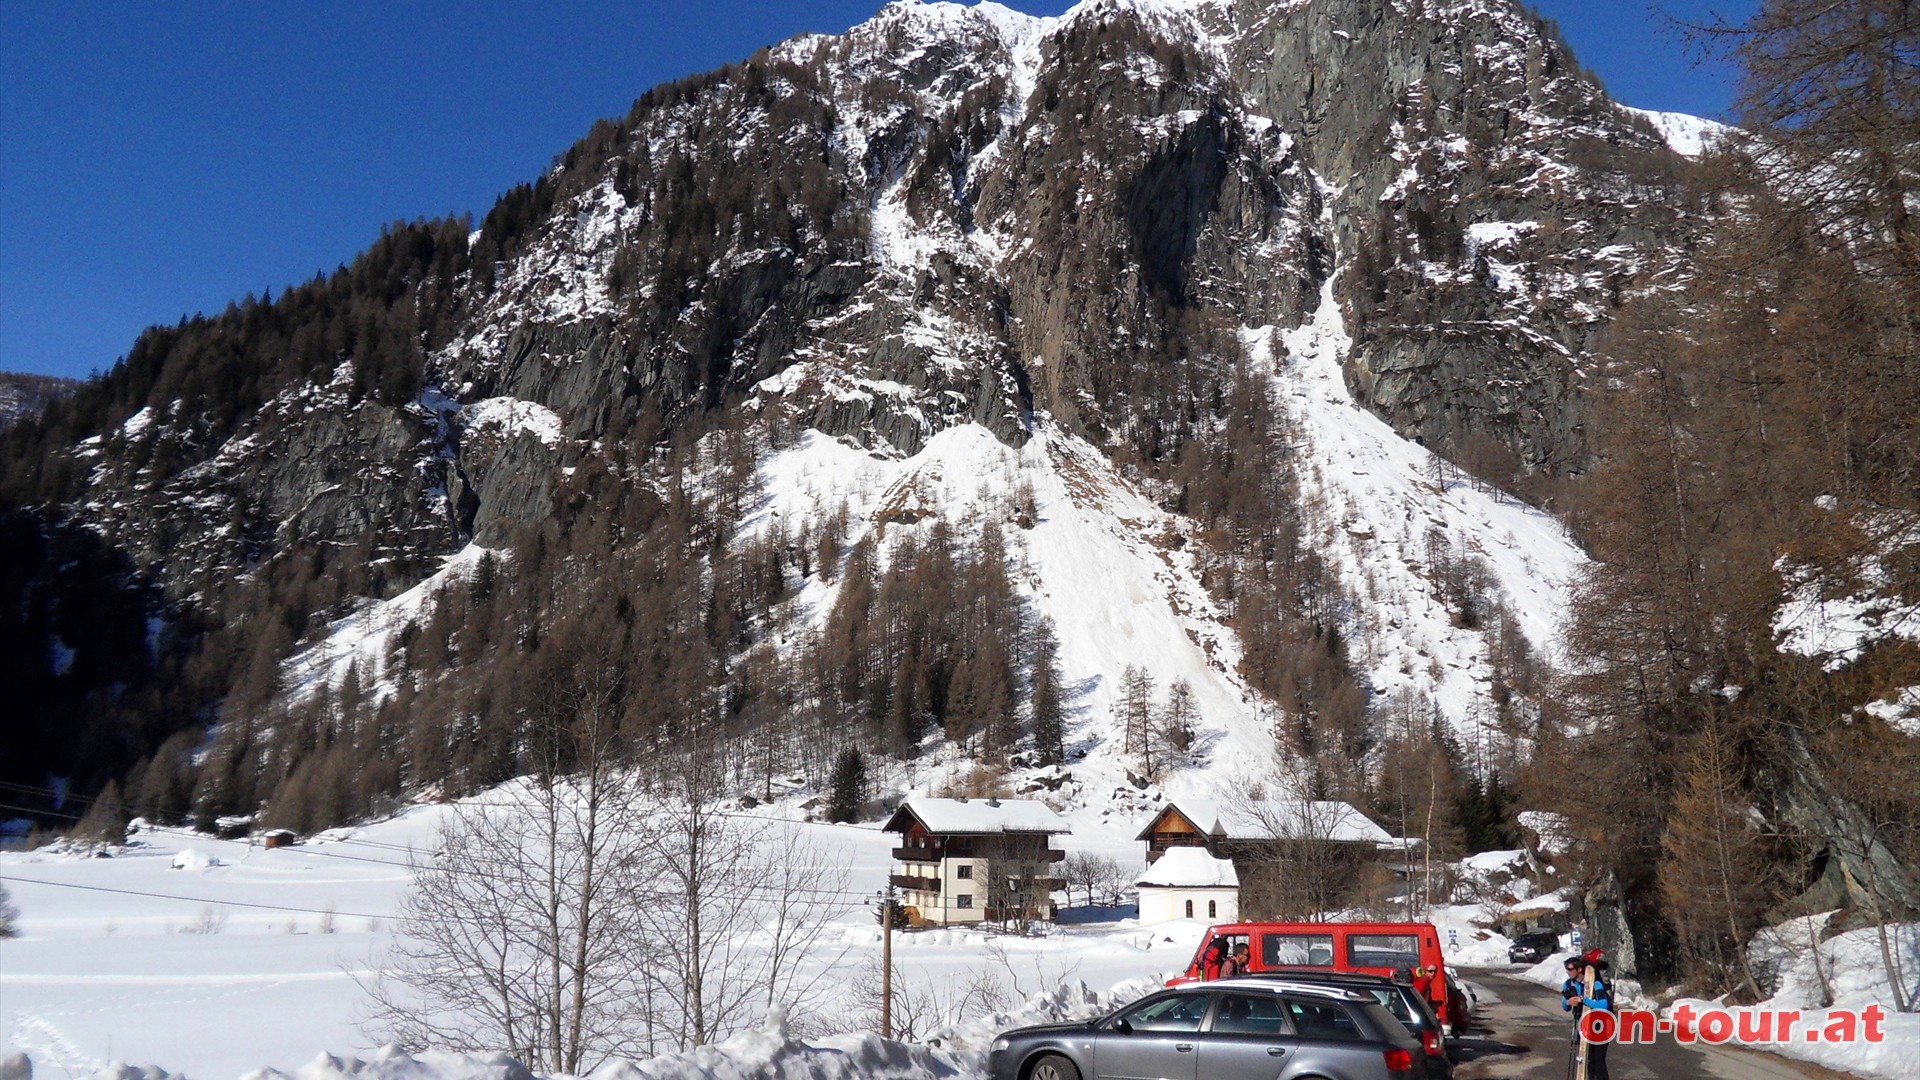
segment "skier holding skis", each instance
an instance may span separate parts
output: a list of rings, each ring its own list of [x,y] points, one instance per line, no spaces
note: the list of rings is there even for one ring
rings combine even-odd
[[[1562,987],[1562,1010],[1572,1014],[1576,1023],[1574,1042],[1576,1061],[1582,1047],[1577,1025],[1585,1009],[1615,1012],[1611,985],[1603,976],[1606,963],[1600,950],[1594,949],[1582,956],[1570,956],[1565,963],[1567,977]],[[1606,1059],[1610,1043],[1594,1042],[1585,1045],[1585,1069],[1581,1080],[1611,1080]]]

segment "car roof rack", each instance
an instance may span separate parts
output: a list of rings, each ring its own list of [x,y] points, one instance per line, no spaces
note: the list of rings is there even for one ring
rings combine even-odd
[[[1260,990],[1272,992],[1294,992],[1355,1002],[1370,1002],[1375,1000],[1372,995],[1348,988],[1329,984],[1290,980],[1271,976],[1259,977],[1251,975],[1213,981],[1202,984],[1206,989],[1227,989]]]
[[[1249,972],[1240,977],[1268,979],[1297,979],[1316,982],[1330,982],[1345,981],[1357,983],[1405,985],[1394,977],[1370,973],[1324,969],[1293,970],[1284,968]]]

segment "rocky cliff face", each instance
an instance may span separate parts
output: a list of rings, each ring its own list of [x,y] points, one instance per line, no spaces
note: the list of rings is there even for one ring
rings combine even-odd
[[[87,511],[122,526],[148,561],[170,552],[233,567],[285,539],[347,541],[367,532],[418,551],[446,551],[469,536],[488,542],[547,513],[551,480],[611,429],[755,396],[776,416],[889,454],[912,455],[938,430],[969,420],[1018,445],[1036,408],[1100,444],[1120,437],[1131,409],[1201,337],[1201,327],[1299,326],[1330,276],[1353,331],[1349,386],[1404,434],[1441,446],[1478,431],[1500,439],[1538,470],[1578,469],[1581,389],[1593,340],[1619,303],[1675,272],[1695,229],[1674,188],[1684,164],[1646,120],[1611,103],[1544,26],[1507,2],[1086,2],[1057,19],[1033,19],[993,6],[899,3],[841,37],[795,39],[731,69],[650,93],[623,122],[603,124],[541,183],[536,216],[506,255],[471,276],[462,329],[429,363],[430,407],[333,409],[320,384],[270,404],[213,459],[175,476],[138,475],[102,460]],[[528,408],[553,430],[526,435]]]
[[[1443,1],[1424,4],[1312,3],[1275,13],[1237,43],[1250,90],[1284,128],[1305,133],[1301,146],[1311,168],[1341,193],[1333,212],[1344,263],[1341,292],[1356,325],[1351,382],[1399,430],[1441,446],[1472,430],[1494,435],[1538,469],[1578,468],[1581,458],[1579,391],[1595,336],[1626,299],[1677,273],[1699,227],[1677,182],[1686,167],[1647,118],[1615,106],[1542,22],[1512,4]]]

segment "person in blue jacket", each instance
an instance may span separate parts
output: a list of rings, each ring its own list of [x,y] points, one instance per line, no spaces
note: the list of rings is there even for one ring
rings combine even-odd
[[[1570,1012],[1577,1023],[1586,1008],[1611,1012],[1615,1009],[1611,985],[1604,977],[1606,966],[1605,960],[1592,952],[1585,956],[1571,956],[1565,962],[1567,977],[1562,987],[1562,1011]],[[1606,1056],[1611,1043],[1593,1042],[1588,1047],[1588,1080],[1610,1080]],[[1584,986],[1584,968],[1591,963],[1596,972],[1591,994],[1586,993]]]

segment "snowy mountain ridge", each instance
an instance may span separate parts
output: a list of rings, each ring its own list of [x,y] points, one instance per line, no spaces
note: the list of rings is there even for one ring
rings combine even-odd
[[[603,122],[536,184],[512,192],[445,263],[468,258],[403,325],[427,343],[412,400],[365,392],[394,362],[359,345],[322,373],[294,379],[225,431],[182,398],[156,402],[74,449],[87,471],[72,509],[185,606],[233,603],[218,582],[254,582],[294,551],[340,552],[365,592],[286,616],[298,639],[276,657],[269,711],[356,675],[380,703],[439,678],[421,633],[456,633],[433,601],[487,553],[561,542],[606,477],[668,497],[624,456],[635,433],[737,427],[751,452],[753,493],[729,549],[806,535],[844,519],[841,553],[871,538],[883,568],[890,543],[930,527],[1002,525],[1023,620],[1056,626],[1083,805],[1142,790],[1113,709],[1125,670],[1192,686],[1200,720],[1153,791],[1196,793],[1267,770],[1281,720],[1311,712],[1327,672],[1284,672],[1291,650],[1319,649],[1354,691],[1339,707],[1376,719],[1428,709],[1486,766],[1512,745],[1534,707],[1513,666],[1549,657],[1582,556],[1550,516],[1498,491],[1581,468],[1593,342],[1624,303],[1676,280],[1706,220],[1680,193],[1693,143],[1604,98],[1545,25],[1509,3],[1086,1],[1055,18],[1031,18],[996,5],[895,3],[843,35],[798,37],[727,69],[650,91],[623,120]],[[789,556],[773,603],[744,613],[748,634],[790,660],[843,596],[835,576]],[[1234,463],[1229,398],[1245,372],[1275,415],[1263,510],[1195,484]],[[1284,517],[1298,550],[1239,549],[1254,522]],[[1253,615],[1243,581],[1272,574],[1274,611]],[[700,475],[734,443],[711,434],[693,441]],[[1206,498],[1235,521],[1199,521],[1188,497]],[[1251,661],[1244,634],[1254,625],[1278,627]],[[714,669],[741,678],[740,642]],[[1275,686],[1298,676],[1298,700],[1279,701]]]

